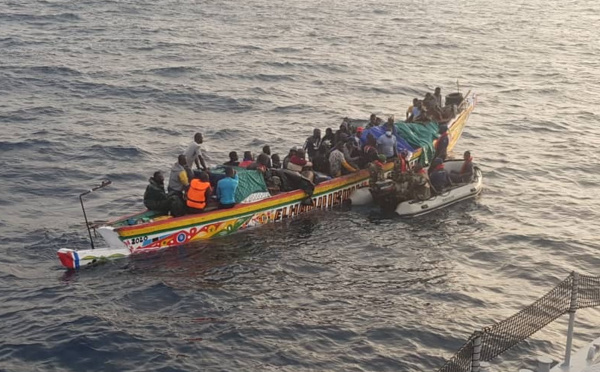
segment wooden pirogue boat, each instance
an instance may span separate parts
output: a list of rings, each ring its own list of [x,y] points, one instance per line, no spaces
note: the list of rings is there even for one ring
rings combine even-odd
[[[220,237],[239,231],[303,214],[315,209],[327,210],[342,204],[356,189],[368,187],[369,171],[365,169],[358,172],[316,184],[312,198],[312,206],[301,202],[308,197],[301,189],[271,196],[267,195],[264,199],[237,205],[230,209],[209,211],[175,218],[170,216],[157,216],[154,212],[146,211],[131,215],[94,227],[109,246],[105,248],[77,250],[62,247],[57,253],[62,265],[70,269],[76,269],[99,260],[118,258],[140,253],[189,243],[195,241]],[[468,118],[474,108],[476,101],[474,96],[467,96],[461,104],[457,115],[448,124],[450,136],[449,151],[453,148],[461,135]],[[416,161],[422,155],[423,149],[416,149],[410,160]],[[384,165],[384,171],[390,171],[393,167],[393,163],[388,163]]]

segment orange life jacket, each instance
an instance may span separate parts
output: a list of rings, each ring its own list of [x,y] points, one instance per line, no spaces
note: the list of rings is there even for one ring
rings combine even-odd
[[[186,203],[188,207],[199,209],[204,209],[206,206],[206,192],[210,187],[210,182],[203,182],[198,179],[193,179],[187,192],[187,201]]]

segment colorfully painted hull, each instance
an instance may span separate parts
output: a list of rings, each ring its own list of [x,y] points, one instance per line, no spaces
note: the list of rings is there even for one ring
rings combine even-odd
[[[139,224],[127,225],[123,221],[136,220],[148,212],[121,218],[96,229],[110,247],[76,252],[63,247],[58,253],[61,263],[68,268],[77,268],[102,258],[103,250],[106,249],[106,253],[115,254],[114,249],[120,255],[131,254],[185,244],[196,241],[221,237],[240,231],[300,215],[316,209],[327,210],[342,204],[356,190],[368,186],[369,173],[365,170],[328,181],[316,185],[312,198],[312,205],[306,203],[307,195],[300,190],[284,193],[251,203],[237,205],[233,208],[174,218],[167,218]],[[450,151],[460,136],[468,118],[474,107],[474,101],[470,100],[467,106],[449,125],[451,140],[449,146]],[[412,160],[418,159],[422,153],[420,148],[413,155]],[[387,163],[384,169],[388,171],[392,169],[393,163]]]

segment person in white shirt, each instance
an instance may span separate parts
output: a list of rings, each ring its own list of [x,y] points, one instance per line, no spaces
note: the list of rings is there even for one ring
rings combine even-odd
[[[206,154],[206,150],[202,148],[203,138],[203,134],[198,132],[194,135],[194,139],[185,152],[184,156],[185,155],[187,163],[190,168],[193,167],[193,164],[196,164],[197,168],[206,171],[207,167],[205,160]]]

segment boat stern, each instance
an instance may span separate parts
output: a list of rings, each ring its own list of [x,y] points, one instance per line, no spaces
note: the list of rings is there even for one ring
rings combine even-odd
[[[72,269],[78,269],[80,266],[79,254],[75,250],[66,248],[62,248],[58,250],[57,255],[61,263],[65,268]]]

